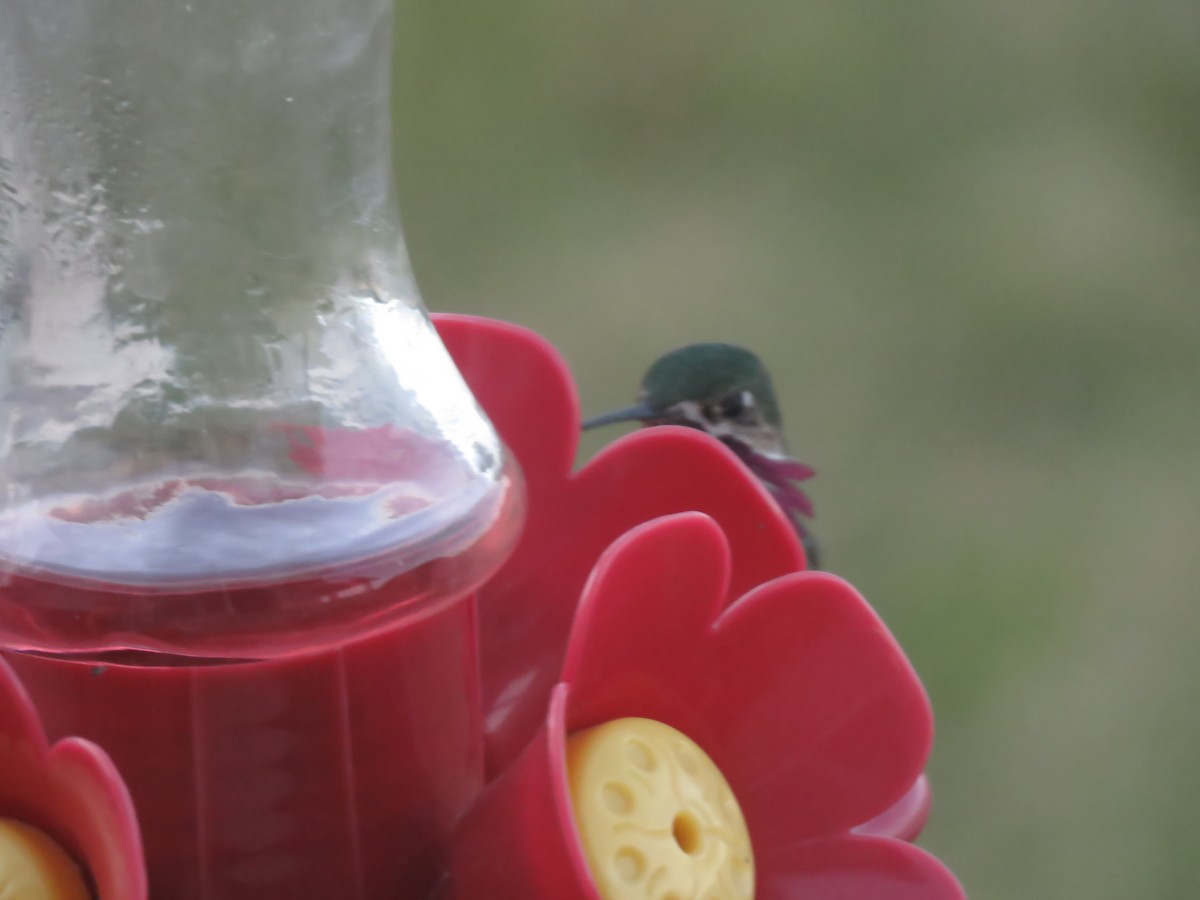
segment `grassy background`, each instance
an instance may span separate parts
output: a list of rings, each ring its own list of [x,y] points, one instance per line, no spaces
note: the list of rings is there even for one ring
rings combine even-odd
[[[644,365],[664,350],[695,339],[725,339],[755,348],[776,373],[793,450],[821,472],[812,489],[829,566],[856,584],[892,626],[924,678],[940,721],[932,773],[937,804],[923,843],[956,870],[976,900],[1019,897],[1199,897],[1200,719],[1198,715],[1200,376],[1200,5],[1191,0],[980,0],[715,3],[401,0],[398,27],[398,171],[410,251],[429,308],[506,317],[546,334],[573,365],[587,412],[630,401]]]

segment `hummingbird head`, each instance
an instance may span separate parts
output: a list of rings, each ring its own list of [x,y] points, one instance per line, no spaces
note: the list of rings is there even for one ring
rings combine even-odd
[[[789,457],[783,440],[780,413],[770,375],[758,357],[743,348],[723,343],[697,343],[672,351],[654,362],[643,377],[638,403],[584,421],[584,430],[615,422],[636,421],[644,425],[674,424],[700,429],[725,443],[759,479],[792,520],[804,544],[810,565],[818,566],[818,546],[802,520],[814,516],[811,501],[796,483],[814,476],[814,469]]]
[[[744,449],[768,457],[784,457],[786,453],[782,436],[779,408],[769,374],[758,357],[743,348],[723,343],[697,343],[673,351],[656,360],[644,374],[638,404],[589,419],[582,424],[584,429],[622,421],[637,421],[646,425],[675,424],[700,429],[737,449]]]

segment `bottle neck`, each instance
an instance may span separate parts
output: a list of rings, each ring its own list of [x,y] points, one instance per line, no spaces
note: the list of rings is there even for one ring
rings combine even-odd
[[[43,294],[90,292],[96,300],[92,313],[135,321],[151,307],[177,310],[168,327],[203,331],[204,322],[239,316],[239,309],[301,304],[347,277],[368,257],[389,268],[406,268],[399,244],[391,176],[389,96],[392,19],[390,0],[201,0],[152,4],[142,0],[7,0],[0,12],[0,55],[5,91],[0,92],[0,163],[9,195],[6,257],[33,303]]]

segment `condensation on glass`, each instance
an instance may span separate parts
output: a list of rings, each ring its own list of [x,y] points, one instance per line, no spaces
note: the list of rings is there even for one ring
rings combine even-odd
[[[400,235],[391,175],[390,0],[201,0],[163,4],[144,0],[5,0],[0,6],[0,645],[45,652],[98,654],[140,650],[220,657],[274,656],[351,635],[406,606],[466,590],[497,562],[519,519],[516,476],[501,444],[442,347],[418,298]]]

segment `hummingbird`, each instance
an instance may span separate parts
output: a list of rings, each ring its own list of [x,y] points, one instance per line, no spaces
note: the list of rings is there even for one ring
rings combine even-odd
[[[783,436],[780,411],[769,372],[757,356],[744,348],[724,343],[696,343],[674,350],[656,360],[644,374],[637,403],[590,418],[582,423],[583,430],[614,423],[634,421],[646,426],[671,424],[700,429],[727,445],[760,481],[788,515],[802,541],[810,566],[819,568],[819,546],[804,521],[814,515],[809,497],[795,484],[814,476],[815,470],[789,456]]]

